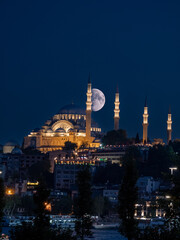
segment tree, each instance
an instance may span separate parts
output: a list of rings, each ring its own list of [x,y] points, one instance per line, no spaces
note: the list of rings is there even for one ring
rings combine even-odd
[[[89,142],[86,141],[82,142],[82,143],[80,147],[80,149],[84,149],[88,148],[88,143]]]
[[[50,166],[50,162],[49,159],[46,158],[46,159],[39,161],[28,168],[28,173],[27,171],[29,179],[33,181],[36,181],[41,177],[45,178],[47,174],[48,173],[49,173]]]
[[[164,173],[168,174],[169,172],[169,167],[171,167],[176,161],[177,157],[171,146],[168,146],[156,145],[149,149],[148,159],[144,169],[144,175],[149,176],[147,175],[152,176],[156,178],[161,177],[163,177]]]
[[[34,211],[35,205],[33,199],[33,197],[32,196],[24,195],[26,196],[22,196],[20,199],[20,204],[18,204],[18,207],[24,208],[25,210],[25,212],[26,214],[31,216],[31,214],[32,216]]]
[[[107,165],[105,167],[103,166],[96,167],[96,171],[93,177],[93,183],[96,184],[106,184],[108,181],[111,184],[120,184],[122,180],[122,178],[123,168],[118,165],[120,164],[115,164],[107,163]]]
[[[36,205],[35,214],[35,218],[33,224],[31,223],[23,223],[22,226],[19,226],[14,229],[11,230],[11,239],[16,240],[25,240],[23,239],[30,240],[75,240],[75,238],[71,229],[67,228],[68,229],[53,229],[51,228],[48,213],[46,209],[46,206],[49,201],[49,198],[50,192],[46,187],[45,182],[41,179],[40,178],[39,183],[39,184],[33,197],[34,203]]]
[[[79,171],[77,178],[78,192],[78,196],[75,203],[75,208],[74,210],[77,220],[75,224],[75,230],[78,238],[81,238],[79,239],[83,240],[85,236],[90,236],[92,235],[91,228],[92,228],[91,211],[92,202],[91,197],[91,174],[89,168],[89,166],[86,166],[83,170]]]
[[[66,141],[64,146],[63,149],[63,150],[70,151],[75,150],[77,148],[77,144],[75,143],[69,142],[71,141]]]
[[[63,214],[67,215],[71,213],[72,213],[72,198],[69,196],[65,196],[61,197],[61,198],[54,201],[53,203],[52,210],[52,214]]]
[[[10,231],[11,239],[16,240],[25,240],[23,239],[30,240],[36,240],[36,236],[33,225],[29,223],[29,224],[24,222],[23,221],[22,226],[16,226],[16,227],[11,229]]]
[[[104,207],[104,198],[101,196],[99,195],[93,199],[93,210],[94,214],[98,215],[99,218],[103,213]]]
[[[124,163],[125,171],[121,186],[120,188],[118,197],[119,203],[118,209],[119,217],[121,221],[119,230],[121,234],[128,238],[128,240],[129,240],[133,239],[136,234],[137,230],[137,224],[135,218],[134,220],[135,207],[135,203],[136,203],[138,198],[138,194],[136,185],[137,179],[137,172],[135,164],[135,160],[133,151],[130,148],[126,153],[124,159]]]
[[[155,239],[164,240],[179,240],[180,238],[180,194],[179,196],[180,190],[180,161],[179,156],[176,155],[172,149],[171,146],[167,146],[169,147],[166,147],[167,153],[166,151],[167,157],[170,159],[168,160],[177,164],[172,166],[177,166],[177,169],[171,176],[169,172],[169,182],[171,182],[171,188],[164,194],[169,196],[168,198],[160,199],[158,202],[158,204],[162,210],[166,213],[165,216],[165,224],[156,228],[149,228],[144,231],[144,232],[139,234],[139,236],[138,240],[142,240],[145,239],[150,240],[152,239],[157,240]]]
[[[49,194],[50,196],[50,191],[46,188],[45,184],[42,179],[40,179],[39,184],[37,188],[37,190],[33,197],[34,198],[34,202],[36,206],[36,207],[35,211],[36,215],[34,222],[34,227],[36,231],[38,234],[38,238],[41,239],[46,239],[48,231],[50,228],[49,216],[47,214],[46,206],[48,202]]]
[[[115,145],[128,144],[129,140],[128,140],[126,131],[122,129],[118,129],[120,130],[115,131],[117,130],[113,130],[108,132],[107,133],[103,138],[102,141],[104,145]]]
[[[16,227],[13,231],[12,229],[11,234],[12,239],[17,240],[25,239],[30,240],[50,240],[55,233],[51,230],[50,226],[49,217],[47,214],[46,208],[46,204],[48,201],[48,199],[50,192],[46,187],[43,180],[41,179],[39,180],[39,184],[37,187],[36,192],[33,197],[34,202],[35,206],[35,215],[34,223],[32,224],[22,223],[24,224],[20,227]]]
[[[136,134],[135,143],[140,143],[139,134],[138,133]]]
[[[3,211],[5,204],[4,198],[5,196],[5,190],[3,180],[4,179],[0,178],[0,235],[2,231],[2,225],[3,215]]]
[[[172,190],[171,188],[167,194],[171,197],[168,199],[166,199],[166,208],[164,209],[166,212],[166,221],[168,226],[167,227],[170,231],[176,235],[176,238],[174,239],[180,239],[180,194],[179,196],[180,190],[180,171],[179,169],[171,176],[172,186]]]

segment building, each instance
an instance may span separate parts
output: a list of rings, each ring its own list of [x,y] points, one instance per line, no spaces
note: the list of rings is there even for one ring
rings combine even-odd
[[[24,141],[23,148],[31,147],[39,150],[45,153],[49,151],[61,150],[67,141],[74,143],[79,147],[84,144],[86,144],[90,147],[99,147],[100,143],[98,138],[101,133],[101,129],[96,123],[92,121],[91,116],[91,111],[92,111],[91,107],[92,103],[91,98],[92,95],[90,78],[89,78],[87,90],[87,95],[86,110],[77,106],[73,103],[65,106],[60,109],[58,113],[54,115],[51,119],[47,120],[43,126],[39,129],[33,130],[28,136],[24,137]]]
[[[3,152],[4,154],[11,153],[13,150],[14,149],[18,147],[18,143],[14,141],[10,141],[6,142],[3,146]]]
[[[150,176],[146,176],[144,177],[140,177],[137,181],[138,192],[141,194],[150,194],[155,191],[159,189],[160,185],[160,181],[158,180],[154,180],[154,178]]]
[[[106,162],[106,163],[108,162],[113,164],[116,163],[114,164],[119,164],[121,167],[122,163],[122,161],[124,154],[125,156],[125,150],[126,152],[125,148],[121,147],[123,148],[117,148],[107,149],[97,150],[96,152],[92,152],[93,159],[95,159],[99,161]]]
[[[113,188],[109,189],[104,189],[103,192],[103,197],[109,198],[108,199],[109,201],[113,203],[117,203],[118,202],[118,198],[119,188]]]
[[[54,188],[55,190],[66,189],[71,189],[72,186],[75,185],[76,181],[76,177],[78,172],[82,169],[83,165],[77,164],[55,164],[54,179]]]
[[[19,157],[19,166],[20,176],[24,179],[26,179],[27,172],[30,167],[35,164],[43,161],[48,160],[48,156],[42,153],[32,153],[34,152],[26,154],[21,154]]]

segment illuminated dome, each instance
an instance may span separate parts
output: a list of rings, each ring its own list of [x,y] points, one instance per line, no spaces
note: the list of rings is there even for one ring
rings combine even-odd
[[[58,113],[57,113],[49,119],[48,119],[38,132],[32,131],[24,140],[24,148],[36,146],[37,149],[44,152],[59,150],[63,147],[66,141],[76,142],[79,147],[84,142],[90,140],[86,138],[86,110],[72,103],[61,108]],[[97,138],[101,132],[101,128],[99,128],[97,124],[92,120],[91,123],[91,136]]]
[[[85,115],[86,113],[85,109],[82,108],[78,106],[73,103],[68,105],[67,105],[63,107],[59,110],[58,114],[78,114]]]
[[[18,143],[14,141],[9,141],[5,143],[3,147],[3,152],[4,154],[11,153],[13,149],[17,146],[18,146]]]

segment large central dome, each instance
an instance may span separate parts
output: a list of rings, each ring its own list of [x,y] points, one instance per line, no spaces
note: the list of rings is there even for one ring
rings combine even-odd
[[[86,114],[85,109],[82,108],[78,106],[73,103],[68,105],[67,105],[63,107],[59,110],[58,114],[79,114],[84,115]]]
[[[43,126],[39,129],[34,130],[24,138],[24,148],[31,147],[35,148],[45,153],[49,151],[61,150],[67,141],[74,143],[79,147],[86,142],[90,147],[99,147],[100,143],[95,141],[95,139],[101,137],[101,130],[98,126],[91,118],[91,112],[87,106],[87,108],[78,106],[72,103],[62,107],[57,113],[45,122]],[[86,104],[89,106],[91,102],[89,98],[91,94],[89,91],[91,91],[91,85],[89,81],[88,85],[87,100]]]

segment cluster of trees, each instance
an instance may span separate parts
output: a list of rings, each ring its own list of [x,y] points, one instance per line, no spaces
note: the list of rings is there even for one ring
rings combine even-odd
[[[69,229],[52,229],[49,222],[49,217],[46,209],[46,205],[50,200],[49,196],[50,192],[43,179],[39,180],[39,184],[36,192],[33,197],[33,204],[35,208],[35,219],[33,224],[23,224],[23,226],[15,228],[11,233],[12,239],[16,240],[27,239],[27,240],[40,239],[48,240],[55,239],[64,240],[85,239],[86,236],[92,236],[92,224],[91,215],[96,214],[100,216],[104,215],[110,207],[108,200],[105,198],[98,196],[93,200],[92,197],[91,186],[93,181],[98,182],[102,179],[102,183],[106,183],[108,178],[111,182],[117,184],[121,182],[118,199],[118,207],[115,211],[119,213],[120,223],[119,231],[123,235],[128,238],[128,240],[156,239],[161,240],[180,239],[180,194],[180,171],[176,171],[171,177],[172,187],[167,194],[171,197],[168,199],[158,203],[161,204],[161,208],[166,211],[166,224],[162,227],[150,229],[151,228],[146,229],[143,233],[138,230],[138,222],[134,219],[135,208],[135,204],[138,200],[138,190],[136,186],[136,182],[140,174],[144,173],[148,170],[143,168],[144,164],[138,148],[134,147],[129,147],[123,159],[123,167],[121,168],[116,165],[110,165],[103,168],[99,168],[97,175],[95,175],[94,180],[92,180],[89,167],[85,166],[83,170],[79,172],[77,178],[78,196],[73,203],[72,201],[68,196],[61,200],[53,203],[54,207],[54,214],[58,211],[65,214],[72,211],[72,204],[73,204],[73,210],[76,217],[75,229],[76,235]],[[162,172],[169,173],[169,166],[176,165],[180,169],[180,160],[179,155],[174,153],[173,145],[169,146],[156,146],[149,150],[149,155],[146,163],[148,168],[151,168],[155,177],[160,176],[164,176]],[[4,189],[3,182],[0,178],[0,223],[2,221],[4,202]]]
[[[128,238],[128,240],[134,239],[134,238],[137,234],[137,222],[134,218],[135,210],[135,204],[137,203],[138,197],[138,191],[136,186],[137,178],[138,180],[138,175],[136,165],[136,152],[135,150],[130,148],[126,153],[124,159],[124,166],[125,170],[121,186],[118,197],[119,201],[118,211],[120,220],[120,225],[119,229],[120,233]]]
[[[46,209],[47,204],[49,203],[49,199],[50,191],[45,184],[44,180],[40,179],[39,181],[39,185],[37,187],[36,192],[33,196],[33,200],[35,205],[35,211],[34,209],[35,217],[33,223],[23,223],[23,225],[15,228],[11,230],[11,239],[16,240],[24,240],[22,239],[31,240],[50,240],[52,239],[57,240],[55,239],[63,240],[67,239],[71,240],[75,239],[70,229],[52,229],[50,225],[49,217],[48,212]]]
[[[91,176],[88,165],[83,170],[79,172],[77,179],[78,190],[79,194],[74,204],[74,213],[77,219],[75,225],[75,229],[76,233],[75,235],[71,229],[64,229],[60,228],[56,229],[51,229],[49,215],[46,207],[50,200],[50,191],[47,187],[43,178],[39,179],[39,184],[33,197],[33,203],[35,207],[34,211],[35,217],[33,223],[23,223],[23,225],[15,228],[11,230],[11,239],[16,240],[52,240],[72,240],[79,239],[83,240],[87,236],[91,236],[92,234],[91,230],[92,226],[92,222],[91,218],[92,210],[91,184]],[[0,179],[0,223],[2,223],[4,203],[5,198],[3,181],[4,180]],[[66,212],[70,209],[63,209],[63,203],[65,202],[61,202],[62,205],[59,206],[59,210]],[[68,197],[62,200],[64,201],[68,199]],[[72,206],[70,201],[69,206]],[[2,225],[0,227],[0,234],[1,230]]]
[[[140,143],[141,141],[139,137],[139,134],[137,133],[135,138],[128,138],[126,130],[120,129],[118,130],[114,130],[108,131],[106,135],[102,138],[102,141],[104,145],[129,145],[137,143]],[[148,141],[149,143],[149,140]]]
[[[140,152],[137,147],[130,147],[128,151],[133,151],[135,155],[135,160],[138,173],[139,176],[151,176],[155,178],[163,178],[165,174],[169,174],[170,172],[169,167],[174,166],[176,166],[179,158],[177,154],[175,154],[175,153],[172,146],[168,146],[156,145],[149,149],[149,151]],[[121,167],[117,164],[107,164],[104,168],[104,166],[97,167],[96,171],[93,177],[93,183],[96,184],[107,184],[105,183],[114,184],[120,184],[122,180],[124,172],[124,163],[122,167]],[[125,158],[121,160],[126,163],[126,158]]]
[[[105,166],[101,166],[97,167],[96,171],[93,177],[93,183],[98,185],[99,184],[105,184],[109,183],[110,184],[120,184],[122,180],[123,172],[123,168],[118,165],[120,164],[108,164]]]
[[[154,161],[158,161],[158,166],[163,164],[160,160],[164,159],[164,166],[160,166],[162,167],[157,171],[164,171],[167,173],[169,164],[175,163],[178,168],[178,170],[172,175],[169,174],[169,180],[171,183],[172,187],[167,193],[170,197],[167,199],[159,200],[158,204],[166,213],[165,219],[166,219],[165,225],[154,228],[147,227],[143,232],[138,230],[138,222],[134,218],[135,208],[135,204],[138,200],[138,197],[136,183],[138,175],[137,168],[137,160],[132,147],[127,152],[124,159],[124,166],[125,170],[121,186],[119,193],[119,206],[118,210],[120,219],[120,226],[119,231],[129,240],[135,239],[136,240],[163,240],[180,239],[180,175],[180,160],[171,147],[166,147],[158,146],[151,149],[150,156],[155,158]],[[159,154],[155,154],[157,150]],[[165,174],[166,179],[167,178],[167,174]]]
[[[126,145],[129,144],[130,140],[131,139],[128,139],[126,131],[122,129],[118,129],[120,130],[114,130],[107,132],[107,134],[103,137],[102,141],[104,145],[124,145],[122,144]]]
[[[5,194],[5,190],[3,180],[4,179],[0,178],[0,236],[2,231],[2,226],[3,214],[3,210],[5,203],[4,198]]]

